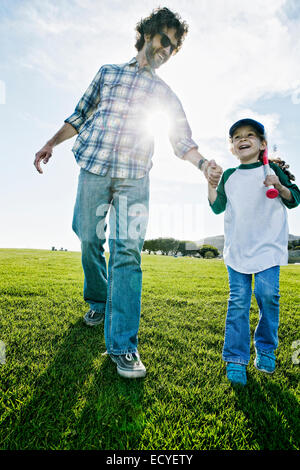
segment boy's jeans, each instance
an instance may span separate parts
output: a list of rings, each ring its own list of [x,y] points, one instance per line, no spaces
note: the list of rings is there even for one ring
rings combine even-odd
[[[141,305],[142,274],[141,265],[141,254],[148,221],[149,189],[149,174],[140,179],[111,178],[110,172],[105,176],[100,176],[81,169],[80,173],[72,227],[81,241],[82,263],[84,274],[84,300],[88,302],[91,308],[99,313],[105,310],[105,325],[104,329],[106,346],[108,354],[124,354],[137,351],[138,335]],[[105,218],[110,208],[109,221],[110,223],[108,277],[104,249],[106,226]]]
[[[229,277],[230,293],[225,328],[225,338],[223,350],[223,361],[243,364],[247,365],[250,359],[250,332],[249,315],[252,292],[252,274],[246,274],[240,273],[227,266]],[[275,266],[255,274],[254,273],[255,283],[254,293],[259,307],[259,321],[254,334],[254,344],[256,349],[268,352],[274,351],[278,345],[279,307],[279,282],[280,266]]]

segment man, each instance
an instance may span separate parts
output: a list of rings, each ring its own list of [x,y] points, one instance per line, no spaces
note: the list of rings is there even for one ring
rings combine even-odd
[[[222,171],[213,161],[209,162],[201,156],[191,136],[191,131],[179,99],[157,75],[155,71],[180,49],[188,28],[178,15],[165,8],[153,10],[149,17],[139,22],[137,26],[137,56],[125,64],[102,66],[78,103],[73,114],[65,120],[64,125],[36,155],[34,163],[37,170],[42,173],[40,162],[47,163],[55,146],[78,133],[72,150],[81,169],[72,228],[81,240],[82,262],[84,273],[84,298],[91,307],[83,319],[89,325],[97,325],[105,320],[104,330],[107,352],[116,364],[118,373],[124,377],[133,378],[145,376],[146,370],[140,359],[137,347],[141,305],[142,274],[141,267],[141,255],[148,218],[149,188],[149,171],[152,165],[153,139],[145,125],[148,116],[158,104],[168,113],[170,120],[170,141],[177,156],[192,163],[203,172],[212,185],[217,186]],[[108,278],[103,245],[105,241],[105,218],[110,208],[110,224]]]

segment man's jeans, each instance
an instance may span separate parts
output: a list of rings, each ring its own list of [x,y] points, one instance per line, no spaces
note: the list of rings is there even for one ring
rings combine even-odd
[[[105,176],[100,176],[81,169],[80,173],[72,227],[81,241],[82,263],[84,274],[84,300],[88,302],[91,308],[99,313],[105,310],[105,340],[108,354],[123,354],[137,351],[139,323],[140,319],[142,282],[141,255],[148,219],[149,193],[149,174],[140,179],[111,178],[110,172]],[[105,218],[110,208],[109,225],[110,229],[109,240],[109,248],[110,254],[108,266],[108,277],[104,249],[106,226]]]
[[[223,350],[223,361],[243,364],[247,365],[250,359],[250,333],[249,314],[251,302],[252,290],[252,274],[246,274],[240,273],[227,266],[229,278],[230,292],[225,328],[225,338]],[[254,335],[254,342],[255,348],[267,352],[273,351],[277,348],[278,344],[279,308],[279,284],[280,266],[276,266],[254,274],[255,282],[254,292],[259,308],[259,320]]]

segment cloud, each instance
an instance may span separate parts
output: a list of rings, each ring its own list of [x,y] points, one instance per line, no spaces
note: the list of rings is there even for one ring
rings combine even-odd
[[[294,78],[300,76],[300,64],[298,59],[300,50],[300,41],[299,34],[295,27],[290,28],[291,21],[284,13],[285,1],[263,2],[258,0],[247,3],[228,0],[211,2],[208,10],[206,2],[188,3],[192,15],[190,21],[190,35],[187,39],[184,50],[176,63],[170,64],[169,68],[162,72],[167,81],[173,83],[179,95],[184,97],[186,110],[193,128],[199,128],[198,137],[223,137],[237,109],[250,108],[258,99],[291,93],[300,84]],[[183,72],[177,74],[178,79],[173,79],[179,66]],[[300,24],[298,19],[298,29]]]
[[[178,11],[189,24],[189,33],[182,50],[158,72],[180,97],[192,128],[194,140],[201,143],[202,150],[221,155],[225,145],[228,128],[234,120],[247,115],[254,117],[254,105],[259,99],[281,95],[295,96],[300,84],[300,38],[298,33],[300,25],[300,4],[293,0],[254,0],[246,3],[239,0],[193,0],[185,1],[173,0],[164,3],[174,11]],[[135,25],[140,18],[148,14],[158,4],[151,0],[124,2],[120,0],[80,0],[55,2],[51,0],[25,0],[16,4],[13,14],[2,15],[1,25],[7,48],[7,61],[14,61],[16,67],[30,68],[58,87],[64,88],[74,95],[74,102],[78,99],[102,64],[112,62],[125,62],[134,55]],[[260,114],[260,118],[274,134],[280,121],[279,114]]]
[[[161,74],[167,77],[182,94],[186,95],[186,83],[197,94],[199,105],[206,110],[205,121],[209,123],[216,109],[232,109],[244,99],[253,100],[267,93],[282,93],[296,87],[295,77],[299,76],[300,67],[298,59],[300,50],[299,28],[300,20],[296,3],[279,0],[253,0],[247,3],[236,0],[190,0],[185,2],[179,1],[166,2],[172,9],[180,12],[190,25],[190,31],[183,49],[176,58],[161,70]],[[93,75],[102,63],[114,61],[125,61],[134,54],[135,24],[143,16],[148,15],[157,2],[135,0],[125,3],[120,0],[95,1],[91,0],[60,1],[46,0],[25,0],[17,4],[14,15],[2,19],[2,25],[8,34],[17,30],[17,40],[25,53],[21,64],[33,67],[49,79],[54,80],[61,86],[78,88],[78,83],[87,86]],[[183,69],[178,75],[178,65]]]
[[[4,113],[2,154],[14,155],[3,164],[4,175],[14,174],[16,184],[11,186],[9,177],[3,179],[2,191],[6,202],[3,223],[8,229],[0,235],[5,246],[49,247],[53,244],[70,247],[75,239],[70,227],[63,230],[69,238],[62,238],[62,228],[71,215],[78,169],[71,156],[71,142],[55,150],[56,157],[41,180],[39,176],[31,172],[34,152],[39,149],[39,139],[49,138],[60,125],[61,112],[70,111],[102,64],[126,62],[135,54],[135,24],[160,4],[157,0],[16,0],[0,0],[0,99],[4,81],[11,99],[0,105],[0,111]],[[281,144],[280,151],[287,155],[293,174],[297,174],[298,160],[300,81],[300,0],[167,0],[162,4],[180,13],[190,26],[189,33],[181,51],[157,72],[178,95],[182,102],[201,153],[209,158],[213,158],[225,168],[237,165],[237,161],[229,151],[227,137],[229,126],[237,119],[247,116],[254,117],[265,124],[272,142]],[[151,218],[148,236],[174,235],[182,238],[195,239],[223,232],[223,216],[215,217],[208,208],[206,183],[202,174],[187,162],[183,162],[175,156],[166,136],[159,135],[155,147],[154,166],[151,172]],[[299,233],[299,213],[292,210],[289,214],[291,233]],[[25,154],[19,151],[18,142],[9,136],[18,131],[19,140],[26,143]],[[20,221],[27,226],[26,241],[20,231]],[[40,190],[43,195],[40,205],[32,204]],[[53,190],[59,203],[53,205]],[[64,188],[57,196],[57,187]],[[64,159],[66,152],[70,158]]]

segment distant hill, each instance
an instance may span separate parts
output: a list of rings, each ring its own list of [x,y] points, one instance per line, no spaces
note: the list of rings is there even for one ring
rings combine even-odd
[[[221,254],[223,253],[224,243],[224,235],[219,235],[217,236],[207,237],[195,242],[196,244],[202,246],[200,245],[208,244],[213,246],[217,248]],[[300,236],[296,236],[291,234],[289,234],[289,241],[300,239]]]
[[[300,236],[297,236],[289,234],[289,241],[291,241],[295,240],[300,239]]]
[[[209,245],[211,245],[215,247],[219,250],[220,253],[223,253],[224,243],[224,235],[219,235],[217,236],[207,237],[195,242],[196,244],[200,246],[208,244]]]

